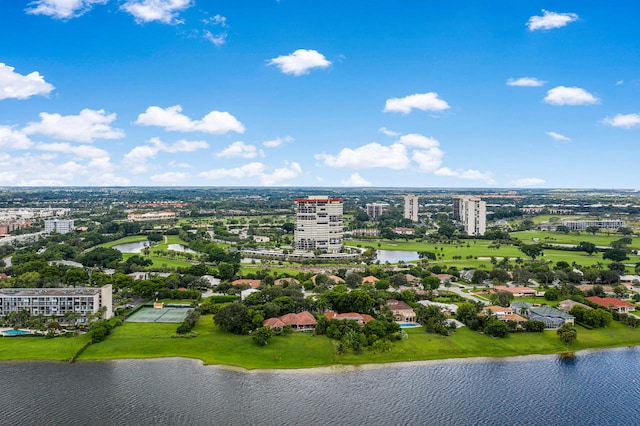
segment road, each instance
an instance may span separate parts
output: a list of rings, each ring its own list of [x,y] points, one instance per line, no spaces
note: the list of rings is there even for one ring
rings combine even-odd
[[[462,291],[458,284],[453,284],[449,287],[445,287],[444,285],[439,286],[439,290],[452,292],[462,297],[474,302],[478,302],[488,306],[489,302],[474,295],[470,293],[466,293]]]

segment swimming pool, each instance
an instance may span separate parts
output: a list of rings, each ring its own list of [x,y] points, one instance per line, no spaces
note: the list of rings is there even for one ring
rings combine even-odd
[[[1,333],[8,336],[13,336],[30,334],[29,332],[24,330],[20,330],[10,329],[11,330],[6,330]]]
[[[412,322],[402,322],[404,323],[399,323],[400,327],[403,328],[411,328],[420,327],[422,326],[418,323]]]

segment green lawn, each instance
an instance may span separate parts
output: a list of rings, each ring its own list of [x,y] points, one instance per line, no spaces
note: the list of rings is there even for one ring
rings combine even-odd
[[[89,341],[89,337],[86,335],[70,338],[62,337],[47,339],[43,337],[0,337],[0,360],[46,360],[67,361],[71,359],[73,355]]]
[[[91,346],[81,355],[80,360],[94,360],[127,358],[182,357],[201,359],[208,364],[221,364],[238,366],[250,369],[261,368],[301,368],[339,364],[359,364],[474,357],[500,357],[533,354],[552,354],[568,350],[559,340],[554,330],[541,333],[516,333],[502,339],[495,339],[465,328],[458,329],[452,336],[446,337],[425,333],[422,328],[407,330],[409,339],[394,343],[391,351],[381,353],[368,350],[359,355],[351,354],[338,355],[335,350],[334,342],[326,337],[302,333],[297,333],[284,337],[273,337],[266,347],[258,347],[249,336],[237,336],[221,331],[214,326],[210,315],[201,318],[194,330],[199,334],[194,338],[171,338],[176,328],[176,324],[137,324],[129,323],[115,329],[106,341]],[[609,328],[590,330],[578,327],[578,338],[568,349],[573,350],[608,347],[640,345],[640,330],[629,328],[615,321]]]
[[[613,233],[609,235],[601,233],[594,235],[582,232],[578,235],[574,233],[565,234],[557,232],[531,231],[510,232],[511,237],[520,239],[526,244],[532,244],[534,238],[539,239],[539,242],[545,243],[568,244],[578,244],[581,242],[590,242],[598,246],[609,246],[612,242],[624,237],[620,234]],[[640,238],[634,237],[630,248],[640,249]]]
[[[130,236],[106,243],[100,245],[100,247],[103,247],[110,248],[117,245],[128,243],[138,242],[143,241],[147,241],[147,236],[141,236],[138,235],[134,236]]]

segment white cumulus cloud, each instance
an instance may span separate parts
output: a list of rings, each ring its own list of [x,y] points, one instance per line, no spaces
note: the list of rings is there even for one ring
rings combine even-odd
[[[547,92],[544,102],[553,105],[569,105],[573,106],[578,105],[589,105],[598,103],[599,99],[582,88],[576,87],[557,86]]]
[[[634,127],[640,124],[640,114],[636,113],[632,113],[630,114],[618,114],[611,118],[606,118],[604,121],[605,123],[615,127],[619,127],[628,128]]]
[[[168,184],[173,184],[177,185],[185,181],[190,178],[190,174],[185,172],[166,172],[161,174],[157,174],[150,177],[151,181]]]
[[[385,127],[381,127],[378,131],[388,136],[395,137],[400,135],[400,133],[395,131],[390,130]]]
[[[425,111],[442,111],[450,108],[449,104],[438,96],[438,94],[434,92],[427,92],[429,93],[415,94],[400,98],[393,98],[387,99],[383,111],[386,112],[399,112],[404,114],[408,114],[414,109]]]
[[[241,179],[249,177],[254,177],[262,174],[266,168],[266,167],[262,162],[252,162],[236,168],[223,168],[215,169],[208,171],[202,172],[198,175],[203,178],[212,180],[227,179]]]
[[[315,154],[315,159],[323,161],[324,165],[335,168],[366,169],[369,168],[387,168],[395,170],[399,170],[407,168],[410,163],[405,145],[399,143],[395,143],[389,146],[384,146],[378,143],[374,142],[354,149],[348,148],[342,149],[338,155],[320,154]]]
[[[43,76],[36,71],[23,75],[15,72],[15,68],[0,62],[0,100],[9,98],[25,100],[35,95],[47,95],[54,89],[53,85],[45,81]]]
[[[80,16],[89,11],[95,5],[107,4],[108,0],[36,0],[30,3],[30,7],[26,9],[27,14],[39,15],[43,15],[58,19],[66,20]]]
[[[222,33],[213,34],[213,33],[207,30],[204,30],[204,38],[216,46],[220,46],[225,45],[228,34],[226,32]]]
[[[538,87],[544,85],[546,82],[533,77],[524,77],[520,78],[509,78],[506,83],[506,84],[510,86],[527,87]]]
[[[555,140],[559,141],[568,142],[571,140],[571,139],[566,136],[563,135],[556,132],[550,131],[544,133],[546,133],[546,134]]]
[[[12,150],[23,150],[31,148],[33,146],[33,142],[24,134],[22,132],[16,131],[11,127],[7,126],[0,126],[0,152],[6,152]]]
[[[538,186],[543,184],[547,181],[541,178],[532,177],[530,178],[524,178],[518,179],[511,181],[511,185],[518,187],[527,187]]]
[[[263,173],[259,175],[259,180],[262,186],[271,186],[279,184],[284,181],[287,181],[296,178],[302,174],[302,169],[299,163],[295,162],[286,162],[284,167],[275,169],[272,173]]]
[[[297,76],[308,74],[313,68],[326,68],[331,65],[331,61],[327,60],[324,55],[315,50],[309,49],[299,49],[288,55],[283,55],[269,60],[268,65],[274,65],[279,68],[282,73]]]
[[[550,12],[542,9],[543,16],[531,16],[527,24],[528,29],[531,31],[553,29],[563,27],[579,19],[578,15],[574,13],[562,13]]]
[[[438,176],[457,177],[461,179],[476,180],[484,180],[487,184],[491,184],[496,183],[491,172],[484,172],[484,173],[474,169],[466,169],[468,170],[461,169],[457,170],[453,170],[447,167],[443,167],[435,171],[434,174]]]
[[[274,139],[266,141],[263,142],[263,145],[268,148],[275,148],[280,146],[284,143],[289,143],[294,141],[294,138],[290,136],[287,136],[283,137],[278,137]]]
[[[123,165],[129,169],[131,173],[138,174],[149,171],[153,166],[149,165],[147,160],[154,157],[161,152],[171,153],[188,152],[192,152],[203,149],[207,149],[209,146],[207,142],[203,141],[192,141],[180,140],[172,144],[166,144],[158,138],[150,138],[149,144],[135,147],[124,156],[123,161]]]
[[[248,145],[241,141],[236,141],[225,148],[220,152],[216,154],[217,157],[236,158],[254,158],[258,156],[258,152],[257,148],[253,145]]]
[[[370,186],[373,184],[372,183],[363,178],[358,172],[351,174],[349,178],[341,181],[342,186],[353,187],[359,187]]]
[[[42,134],[52,138],[80,142],[92,142],[96,139],[118,139],[122,138],[126,135],[122,130],[111,127],[111,123],[116,119],[116,113],[108,114],[103,110],[99,110],[83,109],[79,115],[71,115],[65,116],[55,113],[52,114],[43,112],[39,114],[41,122],[30,122],[22,131],[26,134]]]
[[[157,106],[149,106],[146,111],[138,116],[135,124],[149,126],[158,126],[170,131],[190,132],[195,131],[218,135],[230,132],[244,133],[245,127],[234,116],[227,112],[211,111],[200,120],[192,120],[187,116],[181,113],[183,108],[179,105],[175,105],[164,109]]]
[[[141,23],[151,22],[155,21],[168,24],[175,23],[179,23],[178,17],[179,13],[193,5],[193,0],[128,0],[122,5],[122,9],[134,16],[136,22]]]
[[[91,159],[108,158],[110,157],[108,152],[102,149],[89,145],[74,145],[67,143],[42,143],[35,146],[39,150],[66,154],[70,154],[80,158]]]

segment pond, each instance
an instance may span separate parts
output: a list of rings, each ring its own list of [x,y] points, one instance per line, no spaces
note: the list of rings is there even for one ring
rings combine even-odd
[[[140,253],[144,248],[149,246],[149,241],[140,241],[138,242],[134,242],[121,244],[113,246],[112,248],[117,250],[123,253]]]
[[[168,250],[180,252],[196,254],[203,254],[203,253],[193,250],[181,244],[169,244],[168,246]]]
[[[381,263],[386,263],[387,261],[391,263],[396,263],[401,260],[405,262],[419,260],[418,252],[414,251],[388,250],[377,250],[377,254],[376,259]]]

